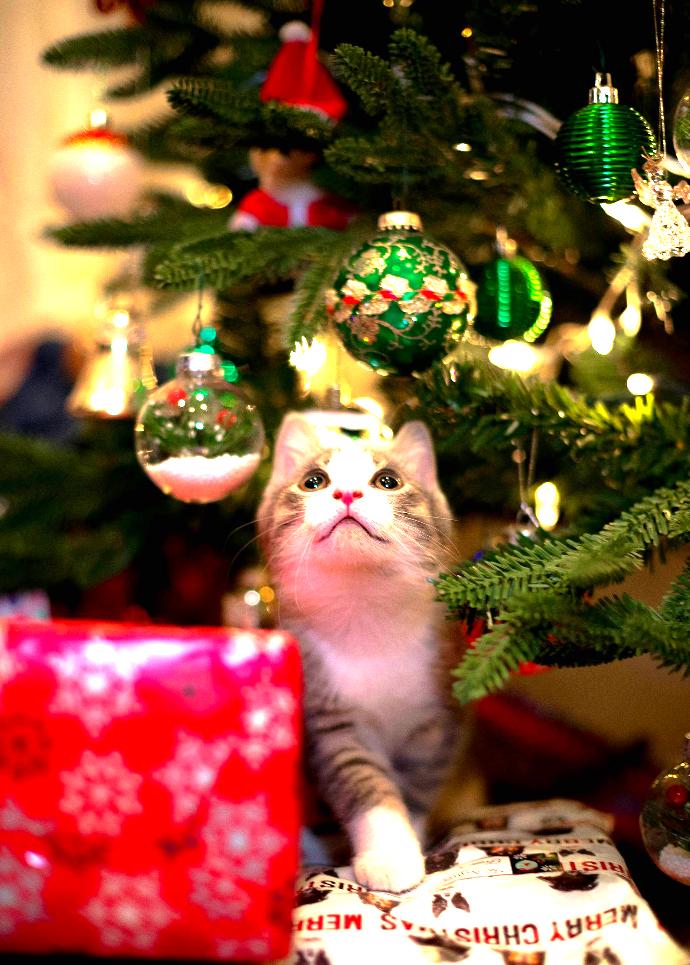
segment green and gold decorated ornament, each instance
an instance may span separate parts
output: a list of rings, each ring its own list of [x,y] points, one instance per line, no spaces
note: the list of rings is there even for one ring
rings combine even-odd
[[[501,256],[485,266],[478,285],[476,297],[477,305],[474,327],[475,331],[486,338],[499,341],[521,338],[528,342],[534,342],[547,327],[551,318],[552,302],[550,294],[538,270],[527,258],[516,255],[511,257]]]
[[[469,303],[469,278],[463,265],[452,251],[423,234],[421,220],[414,212],[393,211],[382,215],[378,222],[379,232],[350,255],[338,275],[333,288],[327,292],[327,307],[343,345],[351,355],[382,374],[407,375],[424,370],[449,351],[453,343],[466,328]]]
[[[610,73],[596,73],[595,86],[590,89],[588,104],[577,111],[562,124],[556,137],[557,169],[565,183],[574,194],[593,203],[611,203],[632,197],[635,192],[631,174],[632,168],[640,168],[644,161],[643,151],[653,155],[656,150],[654,135],[647,121],[632,107],[618,103],[618,90],[612,86]]]

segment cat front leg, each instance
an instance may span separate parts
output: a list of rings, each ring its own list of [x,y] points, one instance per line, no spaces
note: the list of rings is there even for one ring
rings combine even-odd
[[[352,709],[330,707],[312,711],[308,726],[312,762],[324,796],[348,832],[353,851],[352,868],[359,883],[374,890],[401,892],[416,886],[424,878],[424,860],[419,842],[403,800],[393,768],[386,756],[367,735],[367,729],[357,726]]]
[[[348,822],[348,830],[354,849],[353,868],[357,881],[368,888],[396,893],[404,892],[418,885],[424,879],[424,859],[417,836],[407,815],[391,804],[379,804],[361,813]]]

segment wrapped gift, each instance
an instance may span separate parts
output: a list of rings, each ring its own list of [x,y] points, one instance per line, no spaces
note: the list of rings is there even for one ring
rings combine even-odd
[[[354,961],[422,965],[433,962],[461,962],[465,965],[689,965],[690,956],[665,932],[639,891],[611,837],[612,818],[575,801],[553,800],[481,807],[466,816],[445,839],[425,855],[425,878],[418,886],[402,894],[370,891],[355,881],[350,867],[306,867],[299,880],[294,917],[296,962],[300,965],[351,965]]]
[[[19,620],[0,622],[0,950],[33,953],[65,952],[109,956],[253,961],[285,956],[289,948],[290,920],[298,855],[300,724],[300,664],[295,640],[282,632]]]

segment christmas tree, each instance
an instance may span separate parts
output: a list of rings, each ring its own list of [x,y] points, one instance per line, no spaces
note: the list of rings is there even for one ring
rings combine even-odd
[[[453,614],[484,630],[458,671],[457,695],[468,701],[498,688],[524,660],[551,666],[583,666],[648,652],[663,666],[687,674],[690,658],[683,627],[690,602],[690,579],[684,571],[657,610],[623,595],[592,601],[593,590],[613,586],[647,563],[656,547],[683,543],[690,531],[687,443],[690,420],[683,391],[682,260],[648,259],[641,253],[650,217],[639,204],[631,205],[644,228],[626,229],[620,203],[634,194],[629,157],[643,179],[644,150],[654,151],[660,88],[654,70],[655,27],[652,4],[610,4],[593,25],[586,3],[468,3],[460,11],[417,0],[325,7],[287,0],[211,4],[155,0],[122,4],[128,22],[61,41],[43,55],[48,66],[65,70],[131,68],[130,76],[106,91],[111,102],[122,101],[164,84],[171,110],[126,134],[132,147],[152,164],[165,159],[195,165],[211,191],[233,200],[231,208],[200,206],[172,192],[148,192],[125,215],[76,218],[49,230],[50,237],[69,248],[116,248],[140,251],[141,280],[162,299],[178,292],[214,293],[213,323],[195,326],[196,348],[215,350],[254,400],[270,441],[285,410],[326,402],[300,385],[287,356],[320,340],[338,341],[376,373],[376,390],[393,422],[410,415],[424,419],[435,434],[443,483],[457,516],[480,510],[522,519],[509,541],[437,578],[439,595]],[[265,463],[247,487],[215,506],[183,507],[155,491],[136,465],[128,428],[97,423],[69,450],[4,436],[0,480],[10,506],[1,540],[4,590],[32,585],[48,567],[56,591],[88,586],[145,557],[152,542],[176,527],[191,532],[198,544],[240,549],[267,471]],[[589,160],[580,171],[579,147],[591,128],[554,140],[562,122],[586,105],[588,87],[599,91],[592,106],[611,112],[609,72],[629,108],[618,134],[621,157]],[[433,239],[433,251],[404,249],[413,269],[404,278],[375,238],[380,213],[411,211],[421,214],[423,234],[408,220],[389,237]],[[665,55],[668,104],[680,102],[689,18],[674,7]],[[564,501],[561,524],[551,535],[540,527],[532,509],[535,465],[541,479],[556,479]],[[533,346],[534,375],[523,378],[488,363],[487,350],[516,339],[521,348]],[[26,482],[26,465],[63,494],[59,520]],[[655,390],[634,397],[624,388],[628,375],[659,367],[660,354],[666,360]],[[273,70],[289,48],[309,57],[308,89],[295,83],[294,66]],[[264,310],[268,299],[281,305],[278,332]],[[314,84],[315,73],[327,68],[339,87]],[[500,300],[508,291],[511,316],[499,322]],[[310,37],[290,22],[296,17],[313,24]],[[289,162],[291,195],[279,172]],[[668,335],[672,306],[677,330]]]

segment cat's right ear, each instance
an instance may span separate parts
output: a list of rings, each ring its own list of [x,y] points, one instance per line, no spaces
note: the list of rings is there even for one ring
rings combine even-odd
[[[310,453],[316,453],[322,449],[315,429],[309,419],[300,413],[289,413],[283,420],[277,436],[274,450],[273,475],[280,480],[293,479],[297,471],[308,459]]]

